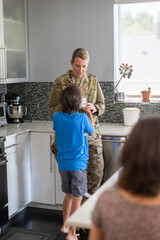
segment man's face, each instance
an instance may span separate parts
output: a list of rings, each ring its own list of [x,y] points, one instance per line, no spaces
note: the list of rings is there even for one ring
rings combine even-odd
[[[78,57],[77,56],[72,64],[72,60],[71,63],[73,69],[72,70],[72,75],[76,77],[82,77],[86,71],[88,66],[88,59],[84,60]]]

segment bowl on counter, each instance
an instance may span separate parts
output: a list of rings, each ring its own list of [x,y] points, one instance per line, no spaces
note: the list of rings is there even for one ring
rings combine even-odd
[[[10,117],[11,122],[22,122],[22,118],[27,114],[27,107],[22,105],[17,105],[19,106],[15,105],[12,105],[12,104],[8,106],[7,107],[7,112],[9,119]]]

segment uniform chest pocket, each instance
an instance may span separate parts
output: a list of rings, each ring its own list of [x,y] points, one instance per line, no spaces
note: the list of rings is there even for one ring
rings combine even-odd
[[[89,91],[88,96],[88,101],[93,103],[94,105],[96,103],[97,95],[97,89],[95,88],[93,88]]]

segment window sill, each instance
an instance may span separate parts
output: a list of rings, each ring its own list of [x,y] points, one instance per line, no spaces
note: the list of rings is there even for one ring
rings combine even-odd
[[[156,99],[151,99],[150,102],[142,102],[142,99],[138,98],[133,98],[135,99],[131,98],[133,99],[130,98],[125,99],[127,100],[121,101],[116,100],[114,101],[115,105],[117,103],[122,103],[126,104],[127,102],[127,104],[131,103],[131,104],[135,103],[138,104],[142,104],[146,105],[149,104],[147,105],[152,104],[160,104],[160,98]]]

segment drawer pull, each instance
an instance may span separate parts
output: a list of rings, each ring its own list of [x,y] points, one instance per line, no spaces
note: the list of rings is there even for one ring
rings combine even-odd
[[[125,140],[110,140],[102,139],[102,142],[115,143],[125,143]]]

